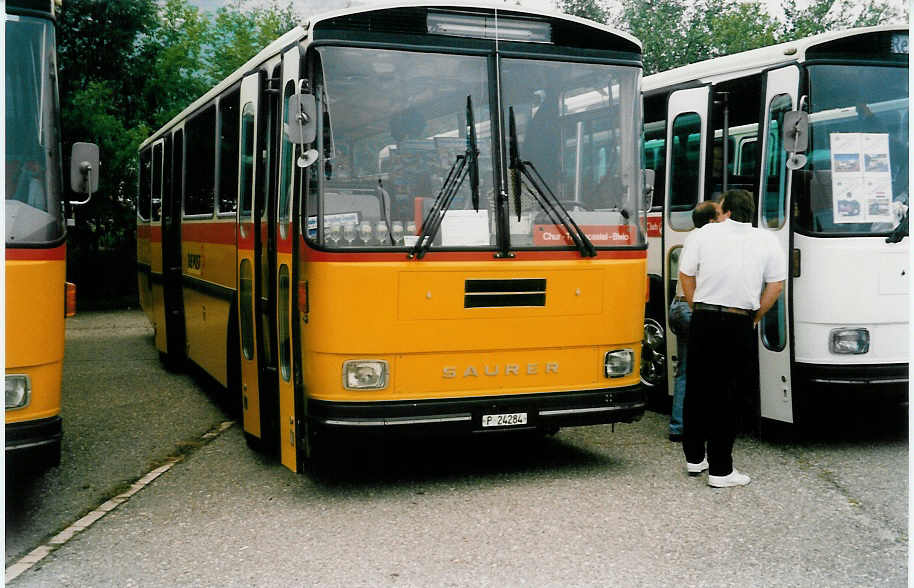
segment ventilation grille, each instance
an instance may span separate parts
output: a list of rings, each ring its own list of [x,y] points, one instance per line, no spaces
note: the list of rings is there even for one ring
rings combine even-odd
[[[546,299],[546,279],[494,279],[490,280],[465,280],[465,308],[518,307],[544,307]]]

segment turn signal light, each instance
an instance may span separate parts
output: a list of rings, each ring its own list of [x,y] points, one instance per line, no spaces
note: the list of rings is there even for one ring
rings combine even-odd
[[[76,288],[75,283],[65,282],[65,317],[70,317],[75,316],[77,307]]]

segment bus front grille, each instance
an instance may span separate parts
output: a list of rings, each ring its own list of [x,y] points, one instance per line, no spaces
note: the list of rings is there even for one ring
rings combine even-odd
[[[546,299],[546,279],[473,279],[465,280],[464,308],[519,307],[544,307]]]

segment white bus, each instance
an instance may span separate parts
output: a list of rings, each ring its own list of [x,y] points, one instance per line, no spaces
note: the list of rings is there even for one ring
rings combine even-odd
[[[666,327],[668,306],[675,291],[681,247],[692,226],[690,211],[699,201],[714,198],[729,188],[746,188],[756,197],[756,224],[773,231],[788,257],[791,271],[783,296],[763,319],[758,328],[759,417],[791,424],[810,414],[815,402],[845,398],[860,403],[906,393],[908,380],[908,164],[908,28],[888,25],[829,33],[698,63],[647,77],[643,80],[646,166],[656,170],[655,230],[650,233],[648,267],[652,283],[645,328],[642,379],[656,391],[671,391],[677,361],[675,337]]]

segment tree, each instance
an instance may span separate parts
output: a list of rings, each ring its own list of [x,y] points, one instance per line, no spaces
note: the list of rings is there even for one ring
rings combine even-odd
[[[222,79],[240,67],[261,49],[280,36],[295,27],[297,23],[295,12],[291,4],[281,7],[274,1],[266,7],[246,8],[246,0],[234,0],[227,6],[219,9],[213,23],[211,39],[212,52],[210,72],[214,79]]]
[[[61,116],[65,153],[72,141],[93,141],[99,145],[102,158],[99,190],[88,205],[76,209],[77,224],[70,229],[68,253],[68,276],[79,284],[80,307],[131,304],[136,298],[135,252],[135,198],[137,182],[137,149],[142,141],[229,73],[247,61],[272,40],[293,27],[296,21],[291,3],[283,9],[276,3],[249,9],[246,0],[236,0],[211,18],[184,0],[67,0],[59,11],[57,36],[59,57]]]
[[[906,10],[899,11],[884,1],[876,0],[855,1],[845,0],[811,0],[805,9],[798,8],[797,0],[781,0],[780,4],[785,17],[785,21],[779,32],[779,41],[785,42],[828,31],[854,27],[869,26],[891,22],[905,22],[907,18]]]
[[[643,42],[645,74],[651,74],[694,62],[788,41],[826,31],[859,26],[867,26],[906,19],[906,15],[891,7],[886,0],[811,0],[805,8],[799,8],[796,0],[780,0],[784,21],[779,21],[765,11],[761,2],[734,2],[730,0],[621,0],[621,10],[612,13],[600,0],[557,0],[557,5],[563,12],[610,24],[633,35]]]
[[[564,13],[606,24],[605,23],[609,22],[610,14],[609,10],[598,0],[559,0],[558,7]]]

